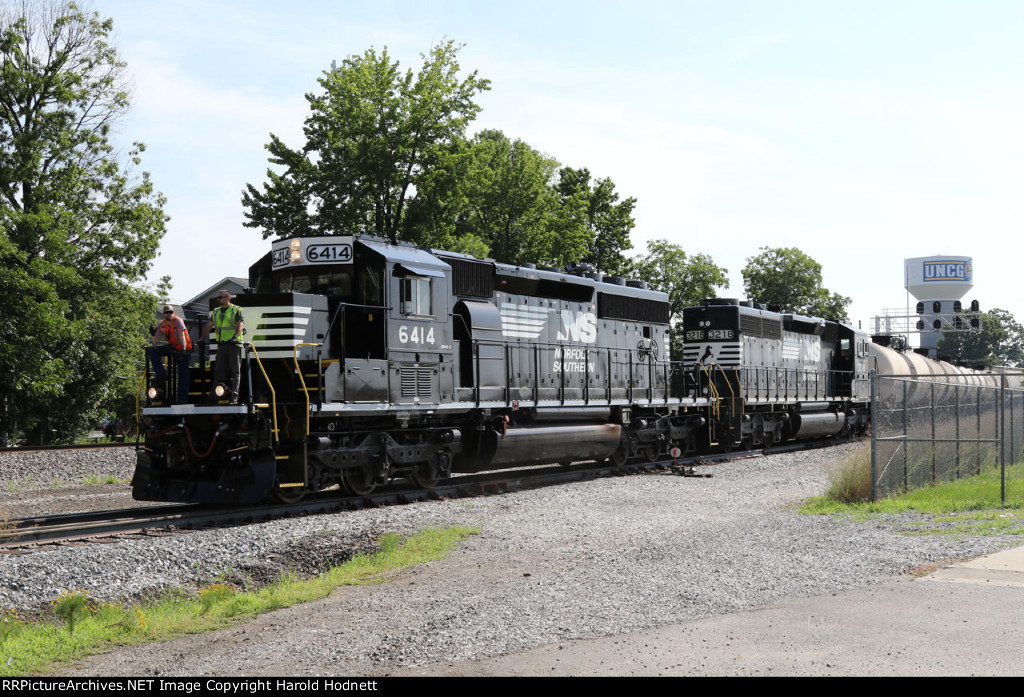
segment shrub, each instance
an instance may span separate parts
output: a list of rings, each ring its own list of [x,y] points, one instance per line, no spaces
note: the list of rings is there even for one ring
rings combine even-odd
[[[842,503],[855,503],[871,500],[872,492],[871,463],[871,453],[869,447],[863,447],[856,450],[842,460],[837,467],[830,472],[830,485],[825,494],[825,499]]]

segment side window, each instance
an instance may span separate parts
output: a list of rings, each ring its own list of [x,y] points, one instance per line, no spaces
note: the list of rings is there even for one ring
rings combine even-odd
[[[401,312],[407,315],[432,316],[431,289],[431,281],[429,277],[407,276],[401,279]]]

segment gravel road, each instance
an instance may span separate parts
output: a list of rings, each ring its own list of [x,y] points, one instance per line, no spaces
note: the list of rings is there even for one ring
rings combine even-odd
[[[861,522],[797,514],[795,505],[824,489],[829,468],[855,445],[837,448],[748,459],[713,467],[713,479],[691,479],[660,473],[621,477],[482,498],[430,502],[185,534],[153,540],[62,548],[20,556],[0,556],[0,608],[30,606],[48,601],[66,588],[84,588],[100,599],[117,600],[169,585],[195,586],[225,574],[238,578],[271,578],[283,568],[319,560],[338,560],[387,532],[410,533],[428,526],[469,525],[481,529],[446,559],[401,572],[383,585],[342,588],[325,600],[273,613],[231,630],[164,643],[114,650],[67,672],[76,675],[246,675],[409,674],[465,661],[512,654],[562,641],[609,636],[875,584],[935,562],[980,554],[1020,544],[1017,538],[902,535],[923,517],[904,514]],[[0,476],[11,477],[12,463],[0,453]]]

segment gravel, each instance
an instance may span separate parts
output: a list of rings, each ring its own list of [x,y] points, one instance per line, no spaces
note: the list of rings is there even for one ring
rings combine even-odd
[[[194,587],[222,577],[249,582],[275,578],[285,568],[309,569],[343,559],[354,550],[367,549],[384,532],[410,533],[428,526],[469,525],[481,529],[446,559],[403,572],[387,584],[339,589],[324,605],[278,612],[272,625],[295,623],[286,663],[266,645],[240,642],[229,651],[200,650],[165,661],[161,671],[177,674],[312,674],[343,669],[378,675],[403,668],[501,655],[565,640],[609,635],[871,584],[941,560],[977,555],[1020,544],[1012,537],[915,536],[899,534],[924,516],[884,516],[864,522],[797,514],[795,504],[824,490],[829,468],[856,445],[748,459],[710,468],[713,479],[684,478],[665,473],[620,477],[481,498],[427,502],[108,544],[63,547],[21,555],[0,555],[0,608],[40,606],[67,588],[85,589],[98,599],[112,601],[147,594],[167,586]],[[25,455],[28,466],[74,481],[70,468],[77,455],[61,453],[52,467]],[[0,454],[0,477],[18,475],[7,454]],[[133,672],[146,663],[137,657],[120,669]]]
[[[79,485],[89,478],[113,476],[120,480],[129,481],[134,470],[135,452],[132,447],[77,450],[34,451],[20,452],[0,452],[0,484],[10,493],[40,490]]]

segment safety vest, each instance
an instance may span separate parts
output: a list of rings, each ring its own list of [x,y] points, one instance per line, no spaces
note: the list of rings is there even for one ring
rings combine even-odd
[[[215,308],[212,314],[214,323],[215,341],[228,341],[235,333],[235,329],[239,312],[239,307],[230,303],[226,308]],[[241,337],[236,336],[233,340],[240,341]]]
[[[190,335],[187,329],[180,334],[177,331],[177,322],[181,319],[176,315],[172,315],[171,320],[162,320],[159,329],[166,337],[169,345],[178,350],[192,350],[192,343]]]

